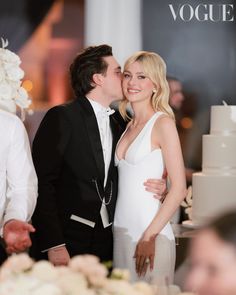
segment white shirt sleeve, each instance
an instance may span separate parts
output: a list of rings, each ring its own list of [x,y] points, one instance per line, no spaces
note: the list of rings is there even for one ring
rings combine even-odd
[[[58,248],[64,246],[66,246],[65,242],[64,244],[61,244],[47,249],[40,251],[43,253],[48,252],[50,250]]]
[[[35,170],[33,165],[29,143],[29,140],[24,126],[22,122],[17,119],[14,126],[12,134],[8,134],[11,138],[7,160],[6,165],[6,180],[7,184],[6,197],[7,201],[3,219],[3,224],[11,219],[16,219],[24,221],[29,221],[32,215],[36,205],[37,195],[37,178]]]

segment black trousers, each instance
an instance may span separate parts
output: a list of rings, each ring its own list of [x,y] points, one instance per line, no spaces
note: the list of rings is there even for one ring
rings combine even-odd
[[[113,240],[112,225],[104,229],[100,216],[94,228],[90,227],[89,226],[73,220],[70,220],[64,233],[66,247],[71,257],[82,254],[91,254],[95,255],[99,257],[101,261],[111,261],[113,258]],[[33,246],[30,251],[30,254],[35,260],[48,259],[47,253],[43,253],[38,249],[37,244],[37,239],[32,238],[33,242]]]

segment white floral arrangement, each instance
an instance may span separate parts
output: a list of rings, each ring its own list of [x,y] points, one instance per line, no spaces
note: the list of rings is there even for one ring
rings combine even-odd
[[[107,269],[104,265],[100,263],[98,257],[91,255],[79,255],[72,258],[67,266],[53,266],[50,262],[43,260],[35,263],[26,253],[12,255],[5,261],[0,270],[0,295],[75,295],[155,295],[162,295],[161,289],[155,286],[155,289],[150,285],[144,282],[139,282],[132,284],[128,282],[129,276],[126,270],[114,270],[110,278],[107,277],[108,273]],[[182,294],[177,286],[173,287],[168,294],[175,295]],[[119,279],[115,278],[119,275]]]
[[[5,48],[8,46],[8,41],[1,38],[2,46],[0,49],[0,109],[8,111],[12,113],[16,113],[18,107],[20,107],[22,120],[24,119],[24,110],[28,108],[32,101],[29,99],[27,91],[22,87],[22,80],[24,76],[24,71],[20,67],[21,61],[18,55],[11,51]]]
[[[182,201],[181,206],[185,208],[185,212],[188,216],[189,220],[192,220],[192,201],[193,203],[192,194],[192,186],[189,186],[187,190],[187,194],[185,199],[186,200]]]

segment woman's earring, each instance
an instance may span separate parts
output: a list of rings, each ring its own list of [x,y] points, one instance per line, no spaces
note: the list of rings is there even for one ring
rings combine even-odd
[[[158,92],[157,91],[154,87],[153,92],[154,93]]]

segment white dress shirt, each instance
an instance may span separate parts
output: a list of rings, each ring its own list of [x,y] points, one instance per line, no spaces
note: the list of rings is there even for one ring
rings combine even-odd
[[[111,160],[112,144],[112,134],[110,126],[110,121],[109,116],[105,114],[109,108],[106,108],[97,102],[91,99],[88,99],[90,103],[93,108],[97,121],[99,129],[102,146],[105,169],[104,186],[105,187],[107,179],[108,173],[109,168]],[[108,213],[106,207],[106,206],[103,201],[101,206],[101,210],[100,211],[101,217],[103,224],[104,228],[112,224],[110,223],[109,222]]]
[[[20,119],[16,115],[0,110],[0,229],[2,235],[2,228],[5,223],[6,222],[11,219],[16,219],[24,221],[29,221],[32,215],[36,205],[37,195],[37,176],[33,165],[29,143],[28,137],[24,126]]]

